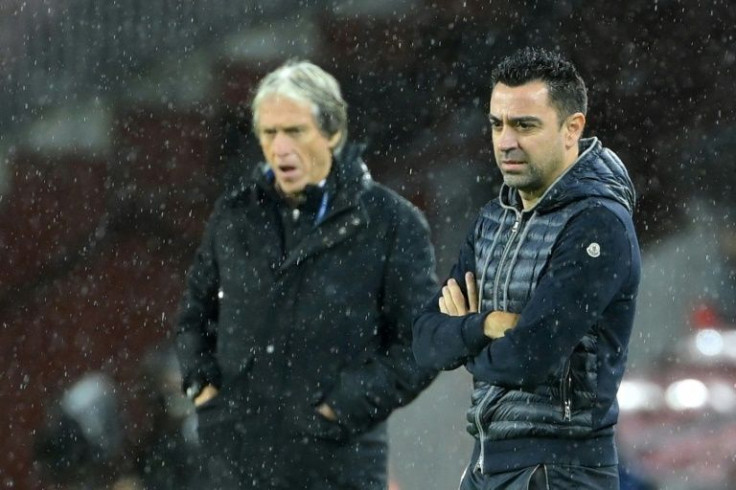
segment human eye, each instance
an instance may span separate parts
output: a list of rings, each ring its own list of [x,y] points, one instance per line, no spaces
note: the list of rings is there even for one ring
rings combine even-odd
[[[538,127],[538,123],[536,121],[530,120],[521,120],[516,123],[517,128],[520,132],[524,132],[531,131]]]

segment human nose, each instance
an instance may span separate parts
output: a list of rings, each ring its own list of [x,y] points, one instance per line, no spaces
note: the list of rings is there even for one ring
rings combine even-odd
[[[499,132],[496,137],[496,145],[499,150],[504,151],[509,151],[518,148],[518,142],[515,131],[507,126],[504,126]]]
[[[292,152],[293,146],[291,140],[285,133],[279,131],[276,134],[272,142],[272,150],[276,156],[285,156]]]

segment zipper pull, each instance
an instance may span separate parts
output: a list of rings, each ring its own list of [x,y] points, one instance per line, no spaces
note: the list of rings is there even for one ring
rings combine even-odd
[[[566,421],[570,421],[571,419],[571,404],[570,400],[565,400],[564,405],[564,417]]]
[[[517,218],[512,227],[512,233],[514,233],[518,232],[520,224],[520,220],[518,219]]]

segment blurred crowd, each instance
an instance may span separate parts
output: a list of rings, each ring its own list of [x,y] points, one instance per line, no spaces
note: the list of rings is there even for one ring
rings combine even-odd
[[[34,448],[35,469],[43,488],[77,490],[108,488],[114,490],[153,490],[206,488],[202,477],[196,433],[196,422],[190,402],[181,392],[181,377],[173,348],[163,345],[151,349],[145,357],[134,384],[121,386],[110,376],[101,370],[86,373],[69,385],[57,399],[47,401],[46,421],[35,437]]]

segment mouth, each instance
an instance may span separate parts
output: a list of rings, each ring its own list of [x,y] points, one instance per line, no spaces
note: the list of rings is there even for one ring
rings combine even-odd
[[[527,163],[523,161],[511,160],[502,160],[501,165],[501,169],[505,171],[513,171],[522,169]]]
[[[289,164],[282,164],[277,167],[279,175],[288,180],[298,178],[300,171],[298,166]]]

